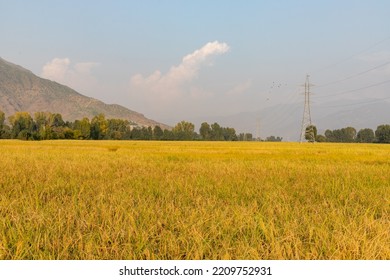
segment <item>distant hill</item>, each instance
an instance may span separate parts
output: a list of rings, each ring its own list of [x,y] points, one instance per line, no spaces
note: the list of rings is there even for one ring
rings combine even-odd
[[[0,110],[9,116],[19,111],[25,111],[31,114],[40,111],[47,112],[60,113],[63,117],[63,119],[71,121],[85,117],[91,118],[96,115],[102,113],[108,118],[114,118],[125,119],[136,123],[141,126],[153,126],[158,125],[163,128],[170,128],[168,126],[147,118],[142,114],[128,109],[122,106],[114,104],[107,104],[96,99],[85,96],[68,87],[52,81],[38,77],[30,71],[19,66],[6,61],[0,57]]]
[[[228,116],[206,117],[192,120],[198,127],[202,121],[213,122],[217,122],[221,125],[235,128],[237,132],[252,132],[254,137],[259,137],[264,138],[272,135],[283,137],[283,141],[299,141],[303,114],[303,100],[302,103],[281,104],[264,108],[263,110],[251,112],[244,112],[237,114]],[[385,100],[377,101],[374,99],[367,99],[358,102],[360,104],[353,106],[349,106],[357,102],[352,100],[342,100],[320,104],[316,103],[311,107],[312,122],[317,126],[319,133],[323,133],[327,129],[339,129],[344,127],[351,126],[357,129],[368,128],[375,130],[378,125],[385,124],[390,124],[390,103]]]

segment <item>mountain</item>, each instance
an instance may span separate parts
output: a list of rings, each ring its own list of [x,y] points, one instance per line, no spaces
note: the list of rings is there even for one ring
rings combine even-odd
[[[265,138],[272,135],[283,137],[283,141],[299,141],[303,114],[303,102],[301,103],[281,104],[265,108],[262,110],[250,112],[242,112],[237,114],[226,116],[206,117],[192,120],[198,127],[201,122],[206,121],[210,123],[217,122],[222,126],[233,127],[238,132],[250,132],[255,137]],[[352,126],[358,130],[364,128],[370,128],[375,131],[378,125],[385,124],[390,124],[390,103],[385,100],[365,99],[358,102],[357,101],[345,99],[332,102],[318,103],[311,106],[311,110],[312,122],[317,126],[319,134],[323,134],[326,129],[339,129],[345,127]]]
[[[19,111],[25,111],[31,114],[41,111],[46,112],[60,113],[64,120],[71,121],[85,117],[91,118],[96,115],[102,113],[108,118],[114,118],[125,119],[136,123],[142,126],[154,126],[158,125],[162,128],[170,128],[168,126],[147,118],[142,114],[128,109],[122,106],[114,104],[107,104],[96,99],[85,96],[68,87],[52,81],[38,77],[30,71],[19,66],[6,61],[0,57],[0,110],[4,112],[7,117]]]

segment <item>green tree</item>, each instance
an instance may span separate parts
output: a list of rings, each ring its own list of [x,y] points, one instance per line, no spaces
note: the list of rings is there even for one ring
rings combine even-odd
[[[305,138],[308,142],[313,143],[314,143],[317,136],[317,130],[316,126],[312,125],[310,125],[306,127],[305,132]]]
[[[203,122],[201,125],[200,130],[199,128],[199,133],[201,136],[203,140],[210,140],[211,136],[211,129],[210,125],[206,122]]]
[[[379,143],[390,143],[390,125],[386,124],[388,125],[379,125],[376,130],[375,133],[376,141]]]
[[[44,140],[45,139],[64,139],[69,136],[69,130],[67,130],[67,136],[65,136],[65,123],[62,118],[62,115],[58,113],[42,112],[36,112],[34,115],[35,124],[34,128],[34,132],[33,136],[38,139]]]
[[[224,140],[223,135],[223,130],[221,126],[217,123],[216,122],[212,124],[211,125],[211,131],[210,140],[219,141],[220,141]]]
[[[224,127],[222,129],[222,133],[225,141],[236,141],[237,139],[237,137],[236,132],[234,128]]]
[[[34,113],[34,119],[36,124],[39,130],[42,126],[48,125],[48,117],[49,113],[45,112],[38,112]]]
[[[107,122],[108,130],[107,128],[107,133],[105,137],[105,139],[110,139],[119,140],[124,138],[130,128],[129,127],[130,124],[129,121],[120,119],[108,119]]]
[[[153,129],[153,139],[158,140],[162,140],[164,135],[164,133],[160,126],[156,125]]]
[[[1,111],[0,112],[0,129],[2,129],[5,122],[5,113]]]
[[[345,127],[347,128],[337,129],[332,131],[330,130],[326,130],[325,132],[325,136],[328,142],[341,142],[348,143],[355,142],[356,138],[356,129],[352,127]]]
[[[174,140],[174,134],[171,130],[165,129],[164,128],[162,140]]]
[[[65,139],[65,123],[62,118],[62,115],[58,113],[48,113],[47,118],[48,125],[49,129],[46,129],[47,137],[46,139]]]
[[[37,139],[38,138],[42,140],[49,139],[51,138],[51,130],[50,128],[48,118],[49,120],[49,114],[51,113],[45,112],[36,112],[34,115]]]
[[[244,137],[246,140],[244,141],[253,141],[253,134],[251,133],[245,133]]]
[[[84,117],[86,118],[84,118],[80,120],[75,120],[73,124],[74,138],[77,139],[89,139],[91,135],[91,125],[88,118]]]
[[[334,132],[328,129],[325,132],[325,137],[328,143],[329,142],[335,142],[335,138],[333,133]]]
[[[12,134],[11,129],[9,126],[4,124],[2,129],[0,131],[0,139],[10,139],[12,138]]]
[[[1,111],[0,112],[0,139],[3,138],[4,131],[5,121],[5,113]]]
[[[131,136],[130,138],[134,140],[141,140],[142,138],[142,133],[141,128],[137,127],[133,127],[133,129],[131,131]]]
[[[280,142],[282,141],[282,137],[276,136],[278,137],[272,136],[268,136],[270,137],[267,137],[265,141],[268,142]]]
[[[370,143],[374,142],[375,138],[375,135],[373,130],[369,128],[364,128],[366,129],[360,129],[358,133],[357,134],[356,141],[360,143]]]
[[[48,119],[50,127],[63,127],[65,123],[62,118],[62,115],[58,113],[50,113]]]
[[[76,138],[74,136],[74,132],[71,128],[67,127],[63,127],[63,132],[62,130],[63,136],[63,138],[66,139],[72,139]]]
[[[88,139],[90,138],[91,130],[91,125],[89,119],[86,117],[85,117],[81,120],[75,120],[74,125],[73,123],[74,137],[76,139]]]
[[[28,112],[16,112],[15,114],[9,117],[9,121],[11,125],[12,129],[12,137],[24,140],[29,140],[32,136],[34,123],[32,118]]]
[[[0,111],[0,139],[4,139],[11,138],[11,133],[10,128],[9,126],[5,124],[5,116],[4,112]]]
[[[141,139],[144,140],[152,140],[153,136],[152,128],[150,126],[148,127],[142,127],[141,132],[142,132],[142,136]]]
[[[195,127],[194,124],[185,121],[181,121],[173,128],[173,132],[176,140],[193,140],[194,135],[194,131]]]
[[[356,137],[357,133],[355,128],[351,127],[341,128],[342,134],[342,142],[344,142],[351,143],[356,141]]]
[[[316,140],[316,142],[327,142],[327,138],[323,135],[317,135]]]
[[[238,137],[238,140],[241,141],[253,141],[253,135],[250,133],[240,133]]]
[[[99,114],[95,116],[94,116],[91,121],[91,139],[97,140],[104,139],[108,131],[108,124],[104,114]]]

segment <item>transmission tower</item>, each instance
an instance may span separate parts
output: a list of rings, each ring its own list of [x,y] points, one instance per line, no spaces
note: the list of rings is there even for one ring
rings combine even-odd
[[[304,86],[305,90],[304,94],[305,96],[304,109],[302,122],[301,131],[300,142],[302,143],[305,139],[306,128],[312,125],[310,107],[310,86],[312,86],[309,81],[309,74],[308,76],[307,74],[306,79]]]

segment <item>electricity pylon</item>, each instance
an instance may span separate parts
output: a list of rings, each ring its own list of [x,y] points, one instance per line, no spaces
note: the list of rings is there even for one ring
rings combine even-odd
[[[304,109],[302,122],[301,131],[300,142],[302,143],[305,139],[306,129],[307,127],[312,125],[310,107],[310,86],[312,86],[313,85],[309,83],[309,74],[308,76],[307,74],[306,79],[304,86],[305,90],[304,94],[305,96]]]

